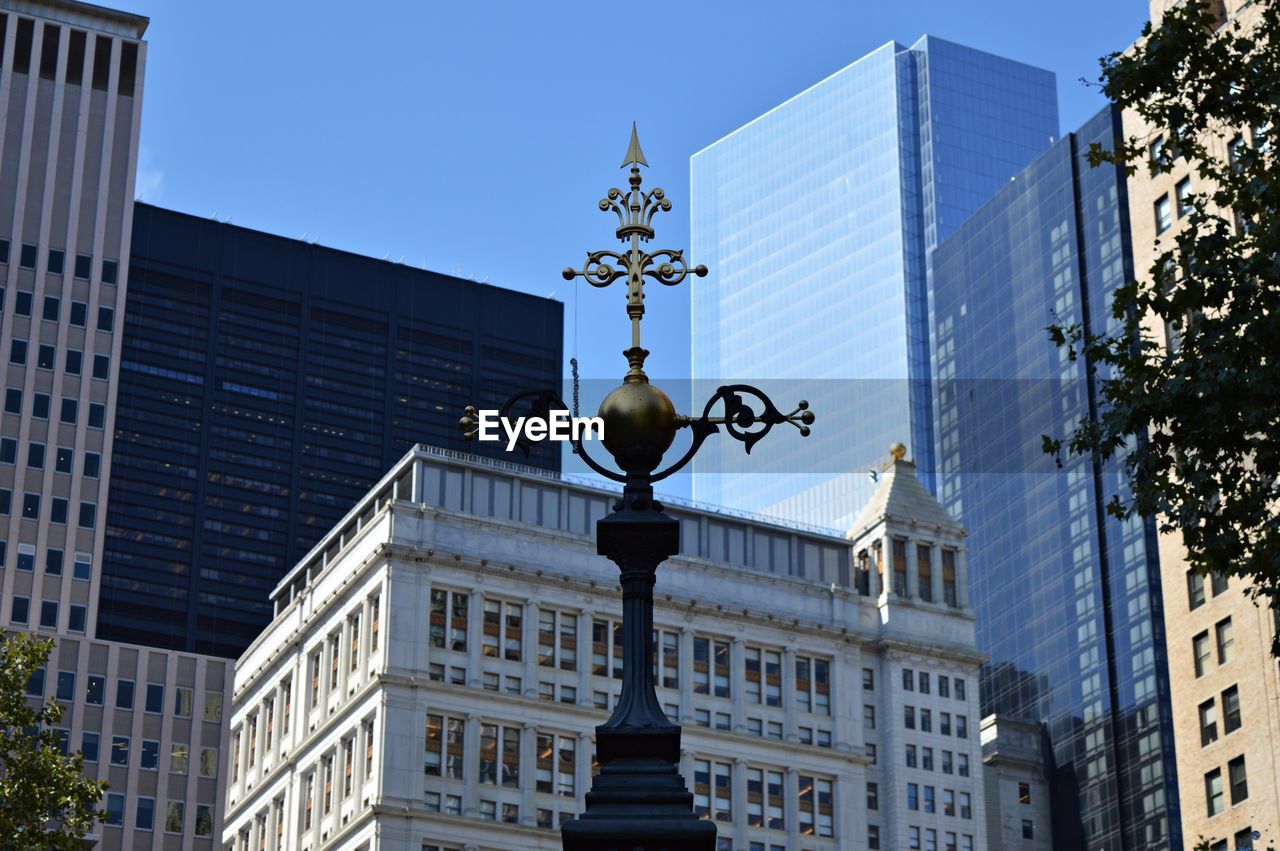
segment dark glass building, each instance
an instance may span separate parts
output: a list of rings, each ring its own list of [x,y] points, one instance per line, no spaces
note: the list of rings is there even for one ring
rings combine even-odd
[[[465,444],[457,422],[466,404],[495,408],[516,390],[561,385],[562,305],[558,302],[139,204],[134,215],[131,268],[125,308],[97,637],[233,657],[245,649],[271,618],[269,592],[280,579],[414,443],[506,457],[499,444]],[[542,443],[528,463],[558,471],[559,444]]]
[[[1060,470],[1042,451],[1041,435],[1067,435],[1076,422],[1097,412],[1097,391],[1080,362],[1073,362],[1052,344],[1045,329],[1057,319],[1097,332],[1110,328],[1112,293],[1133,276],[1123,173],[1113,167],[1089,168],[1086,155],[1090,142],[1109,146],[1120,132],[1119,115],[1108,108],[1045,152],[943,243],[933,255],[932,319],[939,496],[967,528],[972,607],[976,610],[979,649],[991,655],[982,686],[983,713],[1009,713],[1043,722],[1048,749],[1056,847],[1100,851],[1182,848],[1158,561],[1153,524],[1135,520],[1122,523],[1107,515],[1104,507],[1123,485],[1119,467],[1072,458]]]

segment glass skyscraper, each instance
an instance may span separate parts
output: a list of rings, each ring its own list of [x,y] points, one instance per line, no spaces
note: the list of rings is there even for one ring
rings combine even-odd
[[[732,441],[708,442],[695,461],[694,496],[701,500],[847,529],[875,486],[867,474],[896,439],[907,443],[928,485],[933,486],[929,337],[928,252],[1050,144],[1058,131],[1054,74],[926,35],[909,48],[891,41],[691,157],[692,257],[712,272],[692,288],[693,372],[698,400],[721,382],[749,381],[763,386],[780,405],[808,397],[819,421],[808,441],[762,441],[748,460]]]
[[[1123,174],[1114,167],[1089,168],[1085,155],[1091,142],[1109,146],[1120,133],[1119,117],[1107,108],[1037,159],[933,252],[933,319],[938,488],[941,501],[967,527],[972,605],[977,616],[978,646],[991,657],[982,682],[983,713],[1000,712],[1042,722],[1049,750],[1054,834],[1058,847],[1105,851],[1182,848],[1158,563],[1153,523],[1136,520],[1121,522],[1107,515],[1104,507],[1124,485],[1120,466],[1069,458],[1061,470],[1041,451],[1041,434],[1065,436],[1079,419],[1096,414],[1096,388],[1080,362],[1073,362],[1049,340],[1045,328],[1057,319],[1098,332],[1115,330],[1109,306],[1115,289],[1133,277]]]

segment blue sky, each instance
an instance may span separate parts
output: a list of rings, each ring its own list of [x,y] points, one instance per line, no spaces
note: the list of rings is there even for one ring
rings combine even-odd
[[[1079,78],[1097,79],[1098,56],[1130,44],[1147,18],[1146,0],[900,0],[896,2],[800,2],[490,3],[118,0],[115,5],[151,17],[138,190],[145,201],[323,244],[562,299],[566,306],[566,356],[577,352],[584,377],[621,377],[628,332],[621,289],[575,291],[558,270],[581,262],[587,249],[614,247],[610,217],[595,208],[599,197],[626,176],[618,169],[634,119],[650,165],[645,182],[665,188],[675,208],[658,221],[658,247],[688,245],[688,156],[888,40],[910,43],[925,32],[1042,67],[1057,73],[1062,129],[1072,130],[1103,105],[1102,97]],[[688,375],[688,293],[683,286],[651,293],[645,339],[654,378]]]

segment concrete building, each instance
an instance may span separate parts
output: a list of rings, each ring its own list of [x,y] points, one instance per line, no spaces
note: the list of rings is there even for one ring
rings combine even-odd
[[[989,851],[1050,851],[1054,848],[1050,802],[1043,755],[1043,730],[1039,724],[1013,718],[991,715],[982,718],[980,734],[983,758],[988,842]]]
[[[620,603],[616,568],[594,553],[594,522],[608,512],[614,493],[538,470],[420,446],[394,466],[276,587],[273,622],[236,663],[225,849],[556,849],[559,824],[581,811],[592,776],[592,737],[620,690]],[[682,526],[681,553],[659,570],[655,620],[660,701],[684,726],[682,769],[700,813],[719,822],[721,849],[808,851],[932,848],[971,851],[987,847],[978,723],[973,618],[967,604],[963,531],[927,494],[909,461],[894,459],[885,467],[872,502],[846,538],[665,501]]]
[[[1280,611],[1254,603],[1243,580],[1201,576],[1188,570],[1180,535],[1159,535],[1173,720],[1184,831],[1189,841],[1201,836],[1210,839],[1214,850],[1280,845],[1280,671],[1270,647],[1280,625]],[[1128,182],[1134,263],[1138,276],[1147,281],[1159,255],[1172,247],[1185,219],[1184,198],[1190,193],[1209,193],[1213,188],[1201,182],[1194,165],[1179,160],[1171,171],[1155,174],[1140,166]],[[1211,5],[1222,21],[1240,21],[1247,29],[1260,19],[1264,5],[1247,0],[1219,0]],[[1160,146],[1163,129],[1146,125],[1135,109],[1123,113],[1124,136]],[[1243,128],[1212,143],[1216,156],[1228,157],[1233,146],[1269,144],[1254,128]],[[1151,324],[1150,333],[1167,346],[1176,344],[1176,329]],[[1151,19],[1156,26],[1172,0],[1150,0]],[[1261,840],[1250,839],[1255,831],[1261,834]]]
[[[1034,160],[933,252],[936,427],[941,503],[972,531],[968,549],[979,569],[971,575],[979,648],[992,658],[982,677],[982,711],[1043,723],[1048,745],[1054,832],[1064,847],[1162,850],[1181,847],[1179,802],[1160,576],[1153,521],[1111,519],[1104,507],[1127,486],[1120,460],[1098,465],[1087,458],[1066,458],[1062,470],[1043,452],[1041,434],[1067,435],[1081,419],[1098,416],[1100,383],[1088,380],[1085,362],[1066,358],[1044,331],[1049,322],[1081,323],[1094,334],[1107,329],[1113,294],[1132,278],[1125,181],[1121,168],[1088,166],[1090,144],[1111,145],[1120,130],[1119,114],[1108,106]]]
[[[1059,132],[1055,77],[1051,72],[926,35],[909,46],[890,41],[695,153],[690,159],[691,257],[708,266],[711,278],[691,288],[692,376],[712,389],[728,379],[759,385],[774,398],[806,398],[835,428],[816,431],[804,445],[780,441],[756,447],[750,458],[725,446],[706,445],[694,462],[694,498],[847,530],[875,488],[867,474],[878,466],[885,446],[902,437],[914,447],[920,475],[932,492],[934,475],[930,372],[929,252],[1053,141]]]
[[[85,751],[87,772],[111,784],[103,805],[109,816],[97,836],[99,848],[208,848],[220,831],[222,697],[230,694],[231,668],[224,661],[94,640],[112,450],[113,427],[132,221],[147,19],[70,0],[3,0],[0,13],[0,355],[6,359],[4,407],[0,420],[0,618],[6,626],[57,638],[50,664],[27,685],[31,697],[63,701],[67,747]]]

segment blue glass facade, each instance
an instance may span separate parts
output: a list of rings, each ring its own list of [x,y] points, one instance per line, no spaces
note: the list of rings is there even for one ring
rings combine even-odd
[[[911,443],[919,469],[932,484],[928,252],[1051,142],[1057,130],[1055,79],[1048,72],[928,36],[908,48],[894,42],[885,45],[694,155],[691,161],[692,235],[690,256],[709,267],[712,275],[692,286],[693,372],[701,398],[722,381],[753,381],[771,392],[780,405],[803,394],[818,412],[820,426],[809,441],[766,441],[756,446],[749,460],[727,442],[705,446],[695,462],[694,493],[701,500],[844,529],[849,526],[874,487],[865,472],[879,462],[894,439]]]
[[[967,529],[972,604],[976,612],[979,648],[992,656],[982,683],[983,711],[1018,715],[1043,722],[1051,755],[1054,832],[1059,847],[1109,850],[1182,848],[1157,553],[1153,524],[1136,520],[1120,523],[1103,510],[1124,483],[1118,467],[1074,458],[1060,470],[1041,451],[1041,434],[1066,434],[1076,422],[1095,413],[1096,393],[1081,363],[1071,361],[1051,343],[1044,328],[1058,319],[1112,332],[1109,305],[1116,287],[1133,278],[1123,174],[1113,167],[1089,168],[1085,155],[1091,142],[1109,145],[1120,132],[1119,117],[1108,108],[1041,156],[935,250],[932,271],[935,396],[939,497]]]
[[[135,208],[130,275],[125,311],[98,627],[99,638],[234,657],[244,650],[271,618],[269,593],[281,577],[415,443],[506,457],[499,444],[464,444],[457,422],[466,404],[494,408],[518,389],[561,386],[563,305],[553,301],[138,204]],[[559,446],[540,443],[528,464],[559,470]]]

